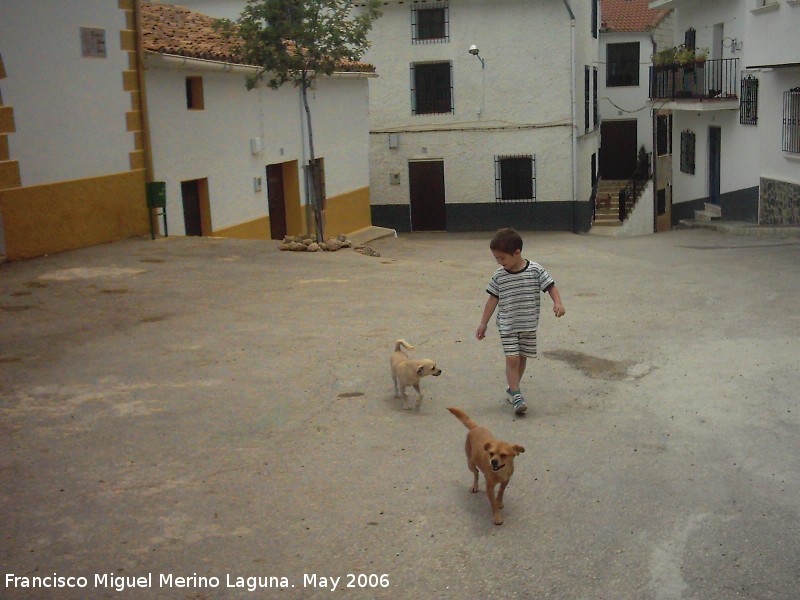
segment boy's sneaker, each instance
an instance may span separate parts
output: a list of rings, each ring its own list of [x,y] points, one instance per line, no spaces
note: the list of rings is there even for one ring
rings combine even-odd
[[[520,415],[524,414],[527,410],[527,406],[525,402],[524,398],[520,393],[516,393],[509,399],[513,406],[515,414]]]

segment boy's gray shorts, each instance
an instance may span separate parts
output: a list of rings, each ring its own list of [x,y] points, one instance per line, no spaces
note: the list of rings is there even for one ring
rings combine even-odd
[[[505,334],[500,335],[503,351],[506,356],[516,356],[537,357],[537,335],[536,331],[529,331],[527,332],[521,332]]]

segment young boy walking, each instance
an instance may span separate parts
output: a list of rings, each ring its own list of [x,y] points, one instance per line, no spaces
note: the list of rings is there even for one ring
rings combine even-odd
[[[506,361],[507,393],[517,415],[523,415],[528,408],[520,389],[520,383],[526,367],[528,357],[537,357],[537,333],[540,310],[540,292],[546,291],[552,298],[555,317],[561,317],[566,313],[559,292],[553,279],[543,267],[522,257],[521,252],[523,245],[522,237],[513,229],[505,228],[499,230],[490,242],[490,249],[496,261],[500,266],[493,275],[486,290],[489,294],[476,335],[478,340],[484,340],[489,320],[497,307],[498,311],[496,320]]]

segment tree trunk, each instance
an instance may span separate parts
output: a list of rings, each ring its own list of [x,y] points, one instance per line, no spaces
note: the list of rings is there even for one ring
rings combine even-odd
[[[308,103],[307,90],[310,85],[304,74],[302,78],[301,87],[302,98],[307,121],[309,148],[310,157],[308,168],[311,176],[312,194],[312,205],[315,220],[317,241],[320,242],[324,241],[323,234],[322,211],[322,188],[319,169],[316,160],[314,148],[311,113]]]

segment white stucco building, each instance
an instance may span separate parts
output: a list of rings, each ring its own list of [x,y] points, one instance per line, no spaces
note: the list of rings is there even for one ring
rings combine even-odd
[[[370,39],[373,45],[363,59],[375,65],[379,77],[370,83],[370,182],[373,223],[402,231],[441,230],[451,231],[492,230],[506,225],[526,229],[588,230],[591,220],[590,202],[597,165],[599,138],[597,108],[598,2],[497,0],[442,0],[408,3],[391,0],[381,4],[382,16],[374,24]]]
[[[248,92],[244,79],[256,69],[238,62],[208,16],[174,5],[142,4],[145,76],[154,179],[166,183],[168,234],[210,235],[266,239],[313,231],[304,165],[310,160],[306,122],[300,91],[289,83],[276,91],[263,84]],[[324,222],[326,238],[370,226],[368,142],[368,78],[375,76],[371,66],[359,63],[331,76],[317,78],[309,95],[316,159],[323,164],[325,197]],[[233,11],[232,3],[221,2],[219,7]],[[207,2],[201,4],[212,9],[215,3]]]
[[[13,260],[98,244],[149,231],[145,198],[145,160],[142,139],[142,115],[136,54],[135,1],[85,0],[75,4],[56,0],[1,0],[0,5],[0,230],[0,253]]]
[[[601,120],[600,174],[604,179],[621,180],[630,179],[636,167],[637,155],[642,146],[648,154],[653,151],[653,122],[649,97],[649,68],[652,56],[660,46],[673,45],[672,18],[670,11],[649,9],[649,0],[601,0],[600,56],[599,75],[599,109]]]
[[[709,48],[709,56],[703,65],[663,69],[655,75],[657,85],[650,91],[654,101],[671,112],[673,157],[671,173],[672,203],[672,223],[691,218],[708,203],[710,214],[721,211],[722,218],[770,224],[800,223],[800,39],[800,4],[794,0],[659,0],[650,3],[651,8],[673,8],[675,12],[675,45],[692,41],[696,48]]]

